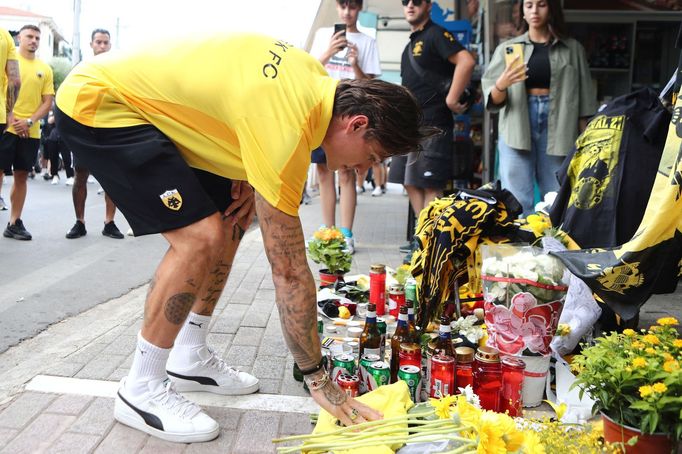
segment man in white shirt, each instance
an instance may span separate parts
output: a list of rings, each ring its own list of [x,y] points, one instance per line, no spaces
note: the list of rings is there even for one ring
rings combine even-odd
[[[379,56],[375,40],[357,29],[357,20],[362,7],[362,0],[337,0],[336,5],[340,21],[346,25],[345,31],[334,32],[333,28],[322,28],[317,31],[310,54],[319,59],[331,77],[338,79],[371,79],[381,74]],[[340,203],[340,225],[335,222],[336,193],[334,172],[327,169],[324,151],[319,148],[312,152],[312,160],[317,166],[319,181],[323,223],[327,226],[337,226],[344,234],[348,251],[353,253],[355,248],[352,230],[356,206],[356,175],[353,169],[339,169]]]

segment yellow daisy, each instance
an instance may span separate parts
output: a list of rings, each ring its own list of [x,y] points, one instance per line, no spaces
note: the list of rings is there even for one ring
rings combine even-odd
[[[526,454],[545,454],[545,449],[541,442],[539,437],[536,432],[529,430],[524,432],[523,451]]]
[[[630,328],[623,330],[623,334],[629,337],[636,335],[636,332],[632,329],[628,329]]]
[[[643,335],[643,340],[648,343],[654,345],[658,345],[660,344],[660,340],[659,339],[656,335],[652,334],[648,334],[644,336]]]
[[[664,363],[663,367],[664,371],[670,373],[679,369],[679,364],[677,361],[673,360],[669,360]]]
[[[660,394],[664,393],[667,389],[667,387],[664,383],[658,382],[659,383],[655,383],[652,387],[653,391]]]
[[[633,360],[632,365],[635,368],[642,368],[646,367],[647,364],[646,359],[645,359],[641,357],[638,357]]]
[[[682,348],[682,339],[677,339],[673,341],[673,346],[677,348]]]
[[[679,324],[678,320],[673,317],[665,317],[657,320],[657,324],[661,325],[662,326],[675,326]]]
[[[652,386],[647,385],[639,387],[639,392],[641,397],[644,398],[648,397],[649,396],[653,393],[653,389]]]

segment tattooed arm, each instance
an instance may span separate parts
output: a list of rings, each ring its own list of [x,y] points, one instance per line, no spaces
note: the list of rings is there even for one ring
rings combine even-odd
[[[315,367],[321,361],[321,350],[319,338],[316,331],[317,310],[315,282],[307,263],[303,233],[299,218],[288,215],[269,204],[260,194],[256,194],[256,209],[267,256],[272,268],[272,273],[276,294],[276,301],[285,340],[297,364],[303,370]],[[317,390],[311,390],[311,395],[319,405],[346,424],[358,423],[379,418],[380,414],[368,407],[348,397],[335,383],[328,381],[325,386]]]
[[[7,60],[5,70],[8,81],[7,90],[7,112],[11,114],[18,96],[21,83],[18,62],[17,60]]]

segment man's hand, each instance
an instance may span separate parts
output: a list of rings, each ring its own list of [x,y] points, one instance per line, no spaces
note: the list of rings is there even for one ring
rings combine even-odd
[[[224,216],[233,227],[237,223],[245,232],[253,220],[255,212],[255,205],[254,190],[248,182],[244,181],[232,180],[231,195],[233,201],[224,212]]]
[[[27,124],[26,119],[19,119],[12,116],[11,123],[16,132],[19,137],[24,138],[29,137],[29,128]]]
[[[354,67],[359,64],[358,59],[358,49],[356,44],[348,42],[347,44],[348,48],[347,58],[350,65]]]
[[[333,416],[337,418],[346,426],[379,419],[383,417],[381,413],[354,399],[349,397],[339,386],[330,379],[325,386],[317,390],[311,390],[311,395],[318,404]]]
[[[446,98],[446,104],[449,109],[453,112],[457,114],[461,114],[464,113],[467,109],[467,105],[465,104],[459,103],[458,100],[453,100],[449,94]]]

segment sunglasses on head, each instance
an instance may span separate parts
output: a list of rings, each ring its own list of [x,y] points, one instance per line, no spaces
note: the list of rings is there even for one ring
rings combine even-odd
[[[422,3],[428,3],[428,0],[401,0],[403,6],[408,6],[408,5],[410,2],[411,1],[413,5],[417,7],[421,6]]]

